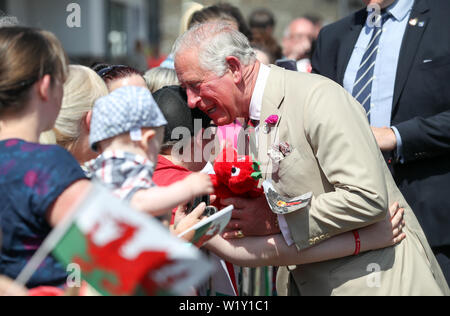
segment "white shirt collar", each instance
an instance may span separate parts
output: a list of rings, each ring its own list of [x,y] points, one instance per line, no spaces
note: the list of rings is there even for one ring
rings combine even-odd
[[[260,67],[257,79],[250,103],[249,115],[250,119],[255,120],[260,120],[262,106],[263,96],[266,85],[270,72],[270,67],[260,63]]]
[[[405,0],[399,1],[401,0],[396,0],[394,3],[387,8],[387,11],[391,13],[391,14],[397,21],[401,21],[405,19],[408,16],[412,9],[414,5],[414,0]]]

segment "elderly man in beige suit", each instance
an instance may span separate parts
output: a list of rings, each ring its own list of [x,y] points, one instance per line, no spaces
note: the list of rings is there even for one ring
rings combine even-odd
[[[258,154],[266,180],[281,199],[288,199],[303,196],[302,207],[284,208],[277,215],[282,233],[274,236],[243,238],[229,242],[222,239],[213,241],[209,247],[231,262],[248,266],[265,265],[280,265],[277,286],[280,295],[449,295],[450,291],[420,226],[410,208],[397,188],[385,164],[371,131],[363,108],[342,88],[324,77],[287,71],[274,66],[267,67],[257,62],[246,38],[225,23],[199,25],[180,37],[174,47],[175,65],[178,76],[187,93],[189,107],[197,107],[209,115],[217,125],[229,124],[239,117],[260,121],[257,140]],[[369,226],[385,219],[388,205],[396,201],[405,209],[406,239],[395,246],[359,254],[359,246],[366,247],[355,232],[362,232]],[[230,199],[225,203],[234,203],[238,214],[262,218],[269,207],[265,199],[246,200]],[[244,221],[234,220],[233,226],[245,225]],[[340,254],[334,253],[341,245],[346,245]],[[344,256],[348,257],[316,263],[325,260]],[[321,250],[330,256],[317,255]],[[354,247],[347,250],[349,242]],[[238,235],[242,237],[243,227]]]

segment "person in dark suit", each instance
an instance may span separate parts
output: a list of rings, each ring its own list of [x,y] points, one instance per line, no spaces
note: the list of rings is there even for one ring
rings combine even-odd
[[[389,165],[397,184],[418,218],[446,277],[450,283],[450,175],[450,18],[450,0],[363,0],[368,7],[324,28],[319,35],[316,49],[312,60],[313,72],[328,77],[345,87],[365,108],[376,139]],[[381,11],[372,11],[378,4]]]

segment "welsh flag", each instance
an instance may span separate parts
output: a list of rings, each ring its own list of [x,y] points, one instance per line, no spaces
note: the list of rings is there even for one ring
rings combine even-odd
[[[124,202],[114,197],[105,188],[95,185],[71,218],[66,220],[66,223],[56,229],[54,234],[47,239],[53,239],[51,248],[53,254],[63,265],[76,264],[81,268],[82,278],[101,294],[109,296],[145,295],[182,295],[189,294],[193,287],[205,281],[213,271],[213,267],[201,254],[195,247],[191,247],[171,235],[167,228],[163,227],[156,219],[132,209]]]

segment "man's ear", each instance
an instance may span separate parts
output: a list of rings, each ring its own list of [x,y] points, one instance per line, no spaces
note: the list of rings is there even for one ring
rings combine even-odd
[[[142,138],[140,144],[142,148],[146,151],[148,150],[149,142],[155,137],[156,133],[157,132],[153,129],[145,129],[147,130],[142,130]]]
[[[231,71],[233,78],[233,82],[234,80],[235,84],[239,84],[241,82],[242,78],[242,65],[239,59],[233,56],[229,56],[225,58],[228,64],[229,68],[229,70]]]
[[[50,97],[51,81],[51,76],[47,74],[48,75],[44,75],[37,83],[38,94],[43,101],[48,101]]]

